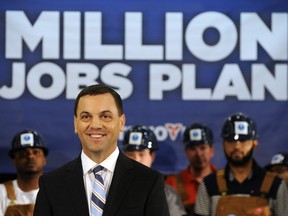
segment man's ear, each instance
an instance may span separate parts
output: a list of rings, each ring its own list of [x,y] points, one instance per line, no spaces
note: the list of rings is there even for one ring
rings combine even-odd
[[[253,143],[254,149],[258,147],[259,143],[260,142],[256,139],[252,141],[254,142]]]
[[[126,118],[125,114],[121,114],[123,115],[120,117],[120,131],[123,132],[124,131],[124,127],[126,122]]]
[[[74,115],[74,133],[77,134],[78,130],[77,132],[76,121],[76,117]]]
[[[151,153],[152,159],[152,163],[155,161],[156,155],[155,151],[152,151]]]

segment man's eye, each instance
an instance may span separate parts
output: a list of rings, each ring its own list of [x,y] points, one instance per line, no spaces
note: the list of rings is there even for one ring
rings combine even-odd
[[[107,114],[104,114],[100,117],[103,117],[101,118],[107,120],[112,118],[111,117],[111,116]]]
[[[200,148],[202,151],[206,149],[206,146],[201,146],[201,148]]]
[[[34,150],[33,153],[35,155],[40,155],[41,151],[39,150]]]
[[[89,121],[90,116],[88,115],[81,115],[81,120],[87,121],[88,119]]]

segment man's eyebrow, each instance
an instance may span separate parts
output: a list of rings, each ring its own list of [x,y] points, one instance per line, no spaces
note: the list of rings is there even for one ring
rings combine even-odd
[[[111,113],[113,113],[109,110],[104,110],[100,112],[100,114]]]
[[[82,113],[86,114],[90,112],[87,111],[81,111],[80,114],[84,114]]]

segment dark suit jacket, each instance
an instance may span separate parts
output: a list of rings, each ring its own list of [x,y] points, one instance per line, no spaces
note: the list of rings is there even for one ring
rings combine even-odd
[[[158,172],[128,158],[120,152],[116,165],[114,173],[103,214],[103,216],[169,216],[168,208],[164,190],[164,180],[162,175]],[[78,158],[56,170],[41,176],[39,182],[39,189],[34,212],[34,216],[89,216],[88,203],[84,186],[82,166],[80,156]]]

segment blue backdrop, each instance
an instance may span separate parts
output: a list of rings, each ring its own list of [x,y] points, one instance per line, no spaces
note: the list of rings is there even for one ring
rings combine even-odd
[[[124,100],[124,110],[127,117],[127,127],[136,124],[148,125],[156,133],[160,146],[154,168],[165,173],[174,173],[186,167],[187,162],[181,142],[182,133],[186,125],[196,122],[206,123],[214,132],[216,153],[212,161],[220,168],[224,166],[225,160],[222,151],[220,133],[222,125],[226,117],[233,113],[241,111],[253,117],[258,124],[260,145],[254,155],[261,165],[268,163],[273,154],[279,151],[287,151],[288,106],[287,101],[288,72],[287,68],[288,50],[288,3],[281,0],[244,1],[232,2],[227,0],[212,2],[207,0],[155,1],[108,0],[104,1],[71,0],[53,1],[37,0],[15,1],[1,0],[0,5],[0,59],[1,63],[0,90],[0,173],[15,171],[8,154],[12,137],[17,132],[25,128],[30,128],[38,131],[43,135],[50,150],[46,169],[51,170],[78,156],[80,152],[80,143],[73,129],[73,106],[76,95],[84,86],[94,83],[104,83],[116,89]]]

